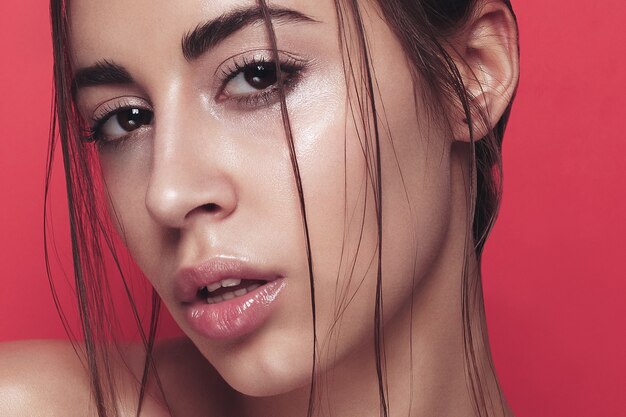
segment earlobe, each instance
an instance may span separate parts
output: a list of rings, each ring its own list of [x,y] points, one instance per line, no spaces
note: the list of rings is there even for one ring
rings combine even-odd
[[[519,58],[516,21],[511,11],[501,0],[484,0],[478,4],[476,10],[468,22],[466,27],[453,43],[455,47],[452,56],[456,63],[463,80],[468,95],[474,139],[478,140],[488,134],[492,127],[496,125],[511,101],[517,86],[519,77]],[[457,104],[459,117],[452,121],[455,140],[470,141],[469,121],[460,102]]]

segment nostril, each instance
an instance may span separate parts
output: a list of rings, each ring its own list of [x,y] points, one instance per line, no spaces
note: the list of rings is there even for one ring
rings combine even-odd
[[[202,210],[209,213],[215,213],[219,211],[220,211],[220,206],[217,204],[213,203],[209,203],[202,206],[201,207]]]
[[[187,219],[196,215],[210,215],[207,217],[214,219],[222,219],[228,216],[232,211],[227,208],[229,207],[218,203],[207,203],[198,206],[186,214],[185,218]]]

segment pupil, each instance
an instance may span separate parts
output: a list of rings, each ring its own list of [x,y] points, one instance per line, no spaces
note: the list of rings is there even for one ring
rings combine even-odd
[[[275,70],[274,65],[267,66],[263,64],[258,64],[244,71],[244,77],[247,83],[256,89],[261,90],[265,89],[273,85],[277,82],[277,75]]]
[[[151,113],[147,111],[143,111],[137,108],[133,108],[121,112],[117,114],[118,121],[120,125],[124,130],[129,131],[135,130],[143,125],[150,124],[152,117]]]

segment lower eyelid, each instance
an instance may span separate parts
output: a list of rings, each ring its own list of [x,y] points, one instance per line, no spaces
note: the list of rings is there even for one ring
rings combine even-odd
[[[145,134],[153,125],[144,125],[137,129],[127,133],[127,134],[117,138],[111,139],[107,139],[105,135],[103,135],[95,141],[99,148],[108,148],[115,149],[124,144]]]
[[[125,140],[130,137],[143,131],[154,123],[154,114],[153,110],[133,105],[131,106],[123,106],[116,109],[112,109],[98,120],[94,121],[94,122],[89,129],[91,133],[89,136],[89,141],[104,142],[108,143],[117,142],[121,140]],[[133,109],[135,108],[139,109],[144,112],[150,113],[149,122],[147,123],[143,123],[138,127],[120,136],[116,136],[112,138],[107,138],[107,136],[103,131],[103,129],[109,121],[125,110]]]
[[[225,101],[234,101],[236,106],[243,107],[244,110],[251,110],[265,108],[273,105],[279,102],[279,90],[277,86],[273,87],[273,88],[260,91],[257,93],[238,96],[234,96],[226,98]],[[301,76],[299,69],[296,73],[284,80],[284,86],[285,96],[289,95],[291,92],[297,85]]]
[[[281,67],[284,74],[283,79],[285,95],[288,95],[298,84],[305,75],[307,67],[307,65],[303,63],[302,65],[287,65],[289,68]],[[222,102],[231,100],[236,101],[239,103],[244,103],[254,99],[266,97],[271,94],[278,94],[278,88],[275,84],[273,87],[265,90],[260,90],[255,93],[236,95],[226,96],[224,95],[225,89],[220,90],[220,93],[217,98],[217,101]]]

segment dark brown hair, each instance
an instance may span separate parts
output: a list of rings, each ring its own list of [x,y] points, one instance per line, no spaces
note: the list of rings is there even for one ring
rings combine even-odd
[[[468,124],[471,152],[470,164],[473,175],[468,191],[469,211],[465,247],[465,266],[463,273],[462,314],[466,370],[477,416],[488,416],[488,402],[494,405],[486,390],[485,370],[478,364],[478,350],[489,350],[484,320],[484,309],[480,276],[468,270],[470,255],[473,251],[480,262],[483,246],[497,215],[501,192],[501,145],[510,112],[510,105],[498,122],[485,137],[475,139],[472,125],[477,113],[471,108],[471,101],[458,68],[447,50],[447,39],[461,29],[477,7],[478,0],[377,0],[377,5],[387,23],[404,49],[413,73],[415,97],[421,94],[432,115],[448,114],[451,102],[461,102]],[[100,417],[117,415],[114,379],[109,366],[108,351],[113,333],[111,318],[115,312],[110,301],[104,258],[109,256],[117,266],[147,354],[142,379],[137,415],[139,415],[150,372],[156,374],[152,361],[160,304],[158,296],[153,291],[151,316],[147,325],[143,325],[117,257],[104,202],[105,188],[100,184],[94,149],[82,140],[83,125],[74,106],[72,91],[72,67],[69,48],[68,0],[50,0],[52,27],[55,90],[54,101],[55,118],[51,127],[48,170],[48,184],[58,135],[60,140],[65,168],[74,265],[75,284],[86,360],[97,411]],[[381,169],[377,104],[375,99],[376,81],[370,65],[367,38],[361,18],[361,7],[358,0],[334,0],[338,20],[341,46],[347,43],[346,32],[354,29],[360,52],[356,58],[343,49],[346,78],[358,75],[362,88],[356,101],[363,115],[370,115],[361,121],[370,143],[374,166],[370,170],[375,190],[378,226],[378,269],[375,301],[374,334],[381,416],[387,416],[388,410],[384,369],[384,339],[382,323],[382,231],[383,227]],[[280,73],[277,69],[283,123],[299,194],[309,268],[314,339],[317,344],[315,330],[315,292],[304,195]],[[272,50],[277,58],[276,40],[266,0],[257,0],[263,14]],[[315,404],[315,366],[317,359],[314,355],[308,416],[313,416]],[[57,298],[53,281],[49,276],[53,294]],[[429,88],[417,91],[416,85],[424,85]],[[480,323],[471,319],[477,311]],[[70,329],[57,303],[64,324]],[[509,0],[501,0],[510,8]]]

